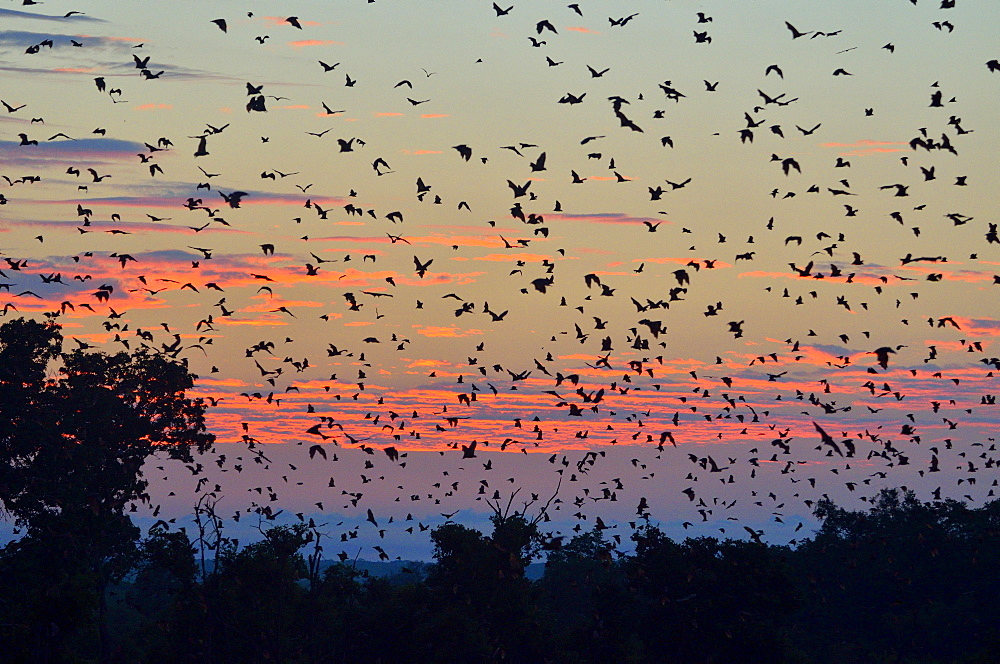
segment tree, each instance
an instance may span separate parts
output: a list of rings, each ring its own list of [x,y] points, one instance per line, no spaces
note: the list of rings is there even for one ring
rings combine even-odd
[[[215,561],[216,571],[207,582],[206,592],[215,596],[212,600],[218,611],[217,631],[212,637],[216,657],[224,661],[285,661],[302,659],[306,644],[302,638],[304,630],[298,618],[304,614],[308,592],[302,583],[307,577],[308,567],[301,551],[314,538],[306,524],[297,524],[259,529],[264,539],[237,550],[235,544],[225,545],[218,550]]]
[[[79,600],[80,610],[97,605],[98,646],[104,659],[107,640],[102,628],[107,583],[121,579],[133,564],[139,532],[125,512],[130,503],[149,500],[142,468],[147,458],[158,451],[187,462],[193,461],[192,451],[206,452],[215,441],[204,425],[205,403],[185,396],[195,378],[182,363],[144,348],[133,353],[63,352],[60,327],[52,321],[17,319],[0,325],[0,505],[27,534],[4,549],[1,563],[9,569],[19,569],[26,559],[39,568],[35,579],[23,579],[26,605],[20,620],[33,620],[30,607],[38,605],[37,619],[45,624],[38,633],[52,630],[50,608],[60,592],[70,592]],[[63,581],[62,591],[45,584]],[[88,624],[83,616],[76,616],[76,626]],[[37,638],[51,648],[51,639]]]
[[[121,513],[129,502],[147,498],[141,465],[155,451],[163,451],[173,458],[192,462],[191,450],[206,451],[215,440],[205,427],[203,402],[185,397],[195,377],[180,363],[144,349],[134,353],[62,352],[62,338],[58,325],[21,319],[0,325],[0,460],[0,499],[19,524],[29,526],[45,516],[63,515],[78,510],[99,514]],[[59,360],[58,378],[46,376],[51,363]]]
[[[623,562],[632,601],[604,607],[601,613],[609,634],[615,634],[626,651],[638,643],[646,661],[720,662],[727,661],[753,661],[756,653],[767,653],[767,661],[785,661],[787,648],[780,622],[797,607],[797,601],[786,561],[788,549],[759,543],[709,537],[688,538],[682,543],[674,542],[655,526],[647,525],[636,530],[632,537],[636,545],[635,555]]]
[[[125,661],[140,661],[152,664],[159,662],[198,661],[203,651],[205,623],[194,547],[184,529],[170,531],[167,522],[160,521],[149,529],[148,536],[139,544],[136,565],[124,582],[116,586],[119,603],[110,603],[109,623],[115,636],[116,646],[122,650],[120,658]]]
[[[427,661],[448,660],[450,653],[463,652],[469,660],[499,661],[518,656],[523,661],[540,661],[545,642],[545,621],[538,606],[536,588],[525,576],[525,568],[540,551],[544,538],[538,528],[552,499],[531,520],[525,515],[534,500],[524,503],[523,509],[511,511],[516,490],[504,510],[498,500],[486,502],[494,512],[490,518],[494,531],[488,536],[459,524],[447,523],[434,529],[431,534],[436,562],[426,580],[431,593],[430,614],[421,626],[427,631],[418,636],[426,651],[420,654]]]
[[[854,511],[836,506],[829,498],[816,502],[815,515],[823,522],[814,539],[804,541],[792,558],[805,600],[795,622],[799,627],[796,639],[805,650],[824,654],[815,661],[929,660],[938,661],[997,661],[999,626],[995,617],[1000,609],[1000,583],[995,572],[1000,562],[1000,501],[991,501],[976,509],[954,500],[920,501],[911,490],[883,489],[870,502],[870,509]],[[971,658],[978,649],[983,653],[981,660]],[[811,629],[811,625],[824,625],[822,630]]]
[[[564,654],[566,661],[629,661],[629,654],[626,648],[619,648],[616,642],[617,634],[610,633],[605,624],[605,608],[631,604],[635,599],[627,594],[622,566],[616,561],[613,543],[606,539],[604,529],[595,528],[589,531],[578,534],[567,543],[549,552],[545,564],[545,575],[538,583],[542,596],[541,600],[555,626],[556,650]],[[609,615],[615,615],[616,611],[613,607]],[[569,658],[571,652],[577,660]]]

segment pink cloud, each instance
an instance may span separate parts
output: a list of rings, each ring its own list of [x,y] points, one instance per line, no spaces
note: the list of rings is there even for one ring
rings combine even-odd
[[[975,319],[958,316],[950,316],[964,333],[972,334],[981,336],[1000,337],[1000,321],[992,319]]]
[[[300,40],[288,42],[289,46],[296,49],[312,46],[343,45],[343,42],[331,40],[326,40],[309,39],[305,40]]]
[[[280,26],[291,27],[289,23],[287,22],[286,17],[270,16],[263,16],[262,19],[276,26]],[[314,27],[322,24],[318,22],[305,20],[299,20],[300,25]]]
[[[102,39],[106,39],[110,41],[124,42],[129,43],[138,43],[144,40],[137,38],[126,37],[120,36],[110,36],[108,37],[102,37]],[[92,36],[88,35],[78,35],[81,37],[87,38]]]
[[[871,154],[888,153],[904,151],[908,151],[907,144],[899,142],[873,141],[872,140],[865,139],[852,143],[841,143],[835,142],[821,143],[820,146],[823,147],[847,149],[839,154],[846,156],[863,156]]]

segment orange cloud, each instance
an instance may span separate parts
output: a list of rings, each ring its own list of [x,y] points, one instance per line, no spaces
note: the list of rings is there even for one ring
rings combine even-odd
[[[270,16],[263,16],[262,19],[276,26],[282,26],[291,27],[289,23],[287,22],[286,17]],[[313,27],[321,25],[319,22],[303,20],[299,20],[300,25]]]
[[[868,139],[858,141],[854,143],[839,143],[833,142],[820,144],[821,147],[842,148],[850,148],[846,151],[840,152],[841,155],[848,156],[863,156],[871,154],[899,152],[908,150],[907,144],[898,142],[873,141]]]
[[[300,196],[294,196],[283,197],[279,194],[268,196],[252,196],[242,201],[241,205],[280,205],[304,207]],[[328,205],[343,205],[346,199],[342,198],[312,197],[309,200],[313,203],[317,203],[324,207]]]
[[[548,255],[527,253],[513,253],[509,254],[490,254],[485,256],[477,257],[473,260],[493,261],[498,262],[513,262],[517,261],[534,262],[539,262],[552,258]]]
[[[464,246],[496,247],[500,241],[494,241],[490,239],[479,236],[422,236],[420,237],[406,237],[412,244],[436,244],[444,246]]]
[[[450,115],[446,114],[423,114],[419,117],[424,118],[443,118],[450,117]]]
[[[687,266],[692,262],[701,263],[703,269],[721,269],[733,267],[733,265],[721,260],[717,260],[693,257],[685,258],[667,257],[669,258],[652,258],[642,259],[642,261],[653,263],[674,263]],[[706,267],[710,263],[713,267]]]
[[[955,271],[957,272],[944,272],[944,279],[951,281],[960,281],[970,283],[979,283],[981,282],[993,284],[994,279],[993,275],[985,272],[976,272],[968,270]]]
[[[166,104],[148,103],[136,107],[133,109],[139,111],[154,110],[168,110],[173,108],[173,104]]]
[[[294,315],[293,308],[304,307],[311,307],[315,308],[324,307],[321,303],[309,301],[291,301],[282,299],[278,297],[268,297],[262,303],[249,306],[240,309],[240,313],[278,313],[274,311],[279,307],[289,308]],[[264,296],[258,295],[253,298],[259,298]]]
[[[992,319],[974,319],[956,316],[951,317],[964,333],[972,334],[982,336],[1000,337],[1000,321]]]
[[[592,30],[588,28],[580,26],[565,27],[564,30],[571,31],[586,34],[602,34],[598,31]]]
[[[343,45],[344,42],[329,40],[307,39],[309,40],[300,40],[288,42],[289,46],[296,49],[312,46]]]
[[[277,320],[243,319],[235,319],[231,317],[226,317],[214,321],[218,324],[233,326],[267,327],[278,326],[285,326],[289,324],[287,321]]]
[[[230,378],[221,378],[203,377],[198,380],[199,387],[203,388],[214,387],[235,387],[242,388],[247,386],[248,384],[241,380]]]
[[[437,367],[450,366],[450,363],[441,360],[425,359],[416,360],[408,365],[408,368]]]
[[[415,325],[418,334],[429,337],[442,338],[440,337],[455,338],[484,334],[481,330],[475,329],[462,330],[456,326],[439,327],[441,326],[423,326]]]
[[[751,271],[738,274],[738,278],[749,277],[774,278],[799,279],[803,277],[799,277],[791,272],[780,272],[758,271]]]

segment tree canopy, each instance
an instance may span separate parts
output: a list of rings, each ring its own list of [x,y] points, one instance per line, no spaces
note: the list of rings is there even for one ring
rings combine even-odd
[[[189,462],[193,451],[206,451],[215,439],[206,429],[203,402],[188,398],[184,392],[192,387],[194,378],[181,363],[145,350],[111,355],[79,349],[64,353],[60,329],[56,324],[20,319],[0,325],[0,502],[22,524],[30,526],[40,517],[86,510],[96,514],[119,514],[130,501],[146,499],[146,482],[142,477],[142,463],[156,450]]]
[[[34,616],[43,628],[23,637],[36,642],[41,652],[51,652],[60,639],[45,638],[45,632],[69,635],[88,632],[85,626],[95,621],[104,628],[105,588],[125,575],[135,564],[139,532],[125,511],[131,502],[148,500],[142,464],[156,451],[189,462],[193,452],[207,451],[215,439],[206,429],[204,403],[186,396],[195,378],[182,363],[146,350],[111,355],[91,351],[82,343],[70,352],[64,351],[61,330],[57,324],[17,318],[0,325],[0,505],[26,533],[4,549],[0,569],[21,579],[7,596],[17,601],[25,615]],[[98,649],[103,653],[106,636],[101,628]]]

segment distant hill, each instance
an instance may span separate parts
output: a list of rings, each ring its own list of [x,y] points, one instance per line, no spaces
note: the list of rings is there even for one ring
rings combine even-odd
[[[409,581],[423,580],[427,575],[433,563],[407,560],[381,561],[360,560],[348,561],[344,564],[351,565],[359,571],[365,572],[370,576],[378,578],[387,578],[400,577],[396,580],[402,583]],[[545,564],[540,562],[531,564],[526,568],[525,575],[530,580],[538,580],[544,576]],[[324,560],[320,562],[320,570],[324,571],[329,567],[340,563],[340,560]]]
[[[352,567],[361,572],[365,572],[370,576],[378,578],[385,578],[400,577],[401,582],[408,580],[418,581],[425,579],[432,564],[427,562],[406,560],[380,561],[372,561],[360,559],[346,561],[342,564]],[[322,560],[319,567],[323,572],[330,567],[342,563],[338,560]]]

